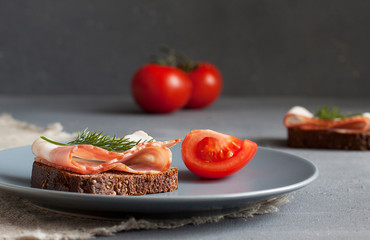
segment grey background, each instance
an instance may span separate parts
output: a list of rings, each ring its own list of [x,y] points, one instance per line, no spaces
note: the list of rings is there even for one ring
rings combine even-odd
[[[370,1],[321,0],[297,1],[289,0],[273,1],[261,0],[169,1],[150,0],[140,1],[8,1],[0,0],[0,94],[120,94],[129,95],[129,84],[132,76],[136,69],[147,62],[153,53],[158,53],[158,46],[164,44],[179,49],[195,59],[209,61],[217,65],[223,73],[225,84],[223,95],[253,96],[322,96],[339,97],[370,96],[369,72],[370,60]]]

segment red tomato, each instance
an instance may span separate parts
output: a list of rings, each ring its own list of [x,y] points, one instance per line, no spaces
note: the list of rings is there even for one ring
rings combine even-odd
[[[140,107],[146,111],[156,113],[167,113],[172,112],[181,108],[188,102],[191,92],[192,85],[191,81],[184,72],[176,68],[168,66],[164,66],[156,64],[147,64],[139,69],[133,77],[131,88],[132,93],[135,100]]]
[[[223,86],[223,82],[221,74],[217,68],[213,65],[209,63],[203,63],[205,62],[199,64],[197,68],[187,74],[192,81],[193,85],[192,93],[190,99],[186,105],[187,108],[203,108],[213,103],[219,96],[221,92]]]
[[[187,168],[195,174],[207,178],[221,178],[233,174],[243,168],[254,156],[257,151],[257,144],[248,140],[241,140],[235,137],[210,130],[194,130],[188,133],[182,143],[181,149],[183,160]]]

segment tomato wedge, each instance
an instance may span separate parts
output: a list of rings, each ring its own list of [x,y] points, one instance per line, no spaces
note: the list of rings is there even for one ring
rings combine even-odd
[[[257,151],[257,144],[248,140],[241,140],[235,137],[211,130],[204,130],[194,130],[187,134],[182,143],[181,149],[183,161],[188,169],[195,174],[207,178],[222,178],[233,174],[243,168],[253,158]]]

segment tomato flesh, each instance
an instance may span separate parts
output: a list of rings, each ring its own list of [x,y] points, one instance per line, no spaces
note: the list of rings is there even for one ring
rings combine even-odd
[[[197,145],[197,155],[199,159],[206,161],[218,161],[230,158],[235,155],[240,151],[242,141],[236,138],[232,141],[228,142],[223,142],[218,139],[214,137],[204,137]]]
[[[181,150],[182,152],[183,161],[189,170],[198,175],[207,178],[219,178],[228,176],[238,171],[248,164],[249,162],[254,156],[257,150],[257,144],[248,140],[241,140],[232,136],[209,130],[193,130],[187,135],[183,141]]]

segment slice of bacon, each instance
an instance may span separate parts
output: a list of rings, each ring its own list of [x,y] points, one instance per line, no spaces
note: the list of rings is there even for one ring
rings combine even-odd
[[[298,128],[304,130],[325,130],[338,132],[345,133],[358,133],[368,131],[370,130],[370,118],[368,113],[361,115],[352,116],[350,117],[331,120],[325,120],[314,117],[308,110],[300,106],[296,106],[288,111],[284,118],[283,123],[287,128]]]
[[[104,172],[110,170],[115,170],[138,174],[157,174],[165,171],[169,168],[172,161],[172,153],[169,148],[180,142],[180,139],[165,141],[142,142],[131,149],[122,153],[110,151],[94,146],[90,145],[59,146],[48,142],[40,138],[35,141],[32,146],[32,151],[35,156],[35,161],[40,162],[53,167],[70,171],[82,174],[94,174]]]

